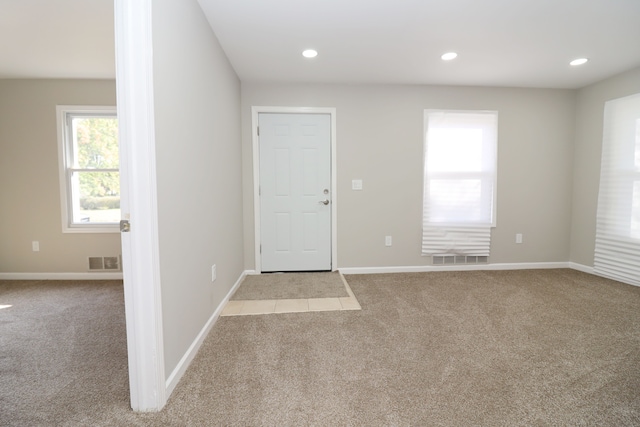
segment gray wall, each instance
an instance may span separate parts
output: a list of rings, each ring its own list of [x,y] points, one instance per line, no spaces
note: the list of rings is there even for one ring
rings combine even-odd
[[[571,229],[571,262],[593,267],[595,243],[597,201],[599,186],[602,146],[604,105],[606,101],[634,94],[640,92],[640,67],[581,89],[577,92],[576,113],[575,147],[573,173],[573,199]]]
[[[115,81],[99,80],[0,80],[0,273],[87,273],[89,256],[118,256],[121,252],[119,233],[107,234],[78,234],[62,233],[57,136],[56,105],[116,105]],[[40,241],[40,252],[33,252],[30,243],[35,240]]]
[[[240,115],[240,82],[227,60],[196,1],[153,0],[154,87],[160,268],[163,313],[165,372],[169,376],[196,337],[243,271],[243,252]],[[211,267],[217,265],[217,281],[211,283]]]
[[[430,108],[499,110],[497,227],[492,232],[491,263],[564,262],[569,261],[575,91],[561,90],[429,86],[311,85],[242,83],[243,168],[244,184],[245,268],[254,269],[254,245],[251,120],[251,106],[335,107],[337,111],[338,267],[418,266],[429,264],[429,259],[421,256],[422,169],[423,145],[423,110]],[[363,180],[364,191],[351,191],[351,181],[354,177]],[[393,247],[384,247],[384,235],[393,236]],[[515,233],[524,234],[524,244],[515,245]]]

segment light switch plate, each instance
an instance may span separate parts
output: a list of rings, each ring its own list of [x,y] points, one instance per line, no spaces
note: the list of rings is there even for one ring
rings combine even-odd
[[[358,179],[354,179],[353,181],[352,179],[352,190],[361,190],[363,189],[363,185],[362,180]]]

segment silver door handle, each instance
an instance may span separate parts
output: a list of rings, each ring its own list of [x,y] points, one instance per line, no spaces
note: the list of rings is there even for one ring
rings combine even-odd
[[[327,199],[323,200],[325,201],[319,201],[319,203],[325,205],[327,205],[331,202]]]

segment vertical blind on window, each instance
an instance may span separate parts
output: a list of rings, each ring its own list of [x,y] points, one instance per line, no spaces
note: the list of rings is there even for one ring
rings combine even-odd
[[[444,111],[426,110],[425,115],[425,140],[422,255],[451,254],[489,256],[491,227],[495,225],[495,207],[497,132],[497,111]]]
[[[600,185],[598,199],[594,269],[597,274],[627,283],[640,285],[640,94],[630,96],[605,103]]]

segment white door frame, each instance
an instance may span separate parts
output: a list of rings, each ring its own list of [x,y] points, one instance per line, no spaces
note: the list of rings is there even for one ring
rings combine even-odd
[[[121,233],[128,356],[131,409],[137,411],[159,411],[166,403],[166,381],[164,367],[164,355],[158,238],[153,81],[152,33],[152,0],[114,0],[115,24],[117,108],[119,126],[122,218],[131,221],[131,233]]]
[[[337,259],[337,180],[336,157],[336,108],[322,107],[288,107],[266,106],[252,106],[252,130],[253,152],[253,172],[254,212],[255,248],[254,246],[255,262],[255,273],[262,273],[260,246],[261,242],[260,199],[259,191],[260,181],[260,164],[258,126],[259,113],[304,114],[329,114],[331,119],[331,200],[331,267],[333,271],[338,270]]]

